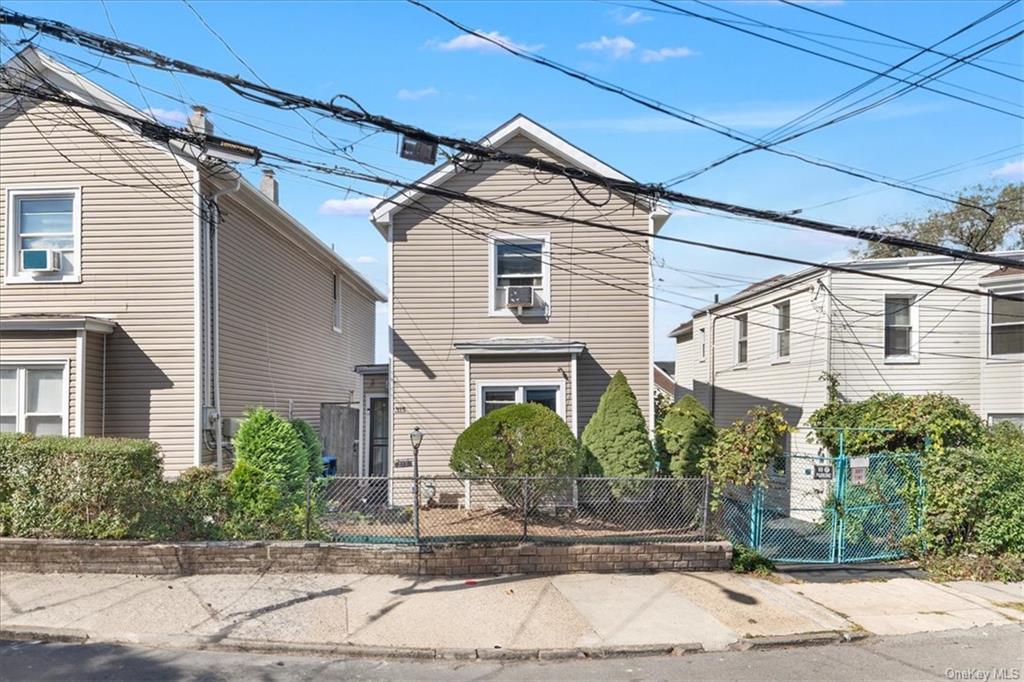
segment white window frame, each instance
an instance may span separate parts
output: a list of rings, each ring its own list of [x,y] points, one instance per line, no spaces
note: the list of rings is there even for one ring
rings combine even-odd
[[[4,284],[38,284],[77,283],[82,281],[81,272],[82,257],[81,242],[81,186],[36,186],[34,187],[11,187],[6,190],[6,208],[5,240],[6,244]],[[74,245],[74,253],[72,258],[73,272],[41,273],[20,273],[20,221],[18,207],[20,199],[26,197],[56,196],[58,195],[72,195],[72,226]]]
[[[563,420],[567,420],[566,409],[566,384],[564,379],[554,380],[549,379],[521,380],[492,380],[477,382],[476,389],[476,420],[484,415],[484,392],[489,389],[497,389],[514,390],[516,395],[515,404],[523,404],[525,400],[525,388],[557,389],[557,413]]]
[[[332,295],[332,327],[335,332],[341,333],[343,326],[343,286],[341,277],[336,271],[332,275],[332,286],[333,290]]]
[[[16,393],[15,432],[24,433],[26,417],[35,416],[59,416],[51,413],[26,414],[27,388],[25,374],[27,369],[60,369],[63,376],[63,390],[62,411],[60,415],[62,419],[62,428],[61,435],[70,436],[70,385],[69,360],[65,358],[58,359],[43,358],[39,359],[23,359],[0,362],[0,369],[16,369]]]
[[[773,304],[775,311],[775,350],[774,355],[776,362],[788,362],[792,352],[792,299],[786,299]],[[781,328],[782,312],[784,306],[787,310],[787,325],[785,329]],[[783,335],[786,339],[787,351],[784,355],[781,350]],[[749,341],[748,343],[748,355],[749,353]]]
[[[700,362],[705,362],[707,357],[707,329],[702,327],[698,331],[698,358]]]
[[[1024,413],[1019,413],[1005,412],[1003,413],[989,413],[987,416],[988,425],[992,426],[999,422],[1008,421],[1019,426],[1024,426]]]
[[[883,296],[882,315],[882,352],[884,364],[913,364],[919,362],[919,308],[918,304],[919,298],[915,293],[888,293]],[[888,355],[886,347],[885,332],[887,325],[886,305],[890,298],[907,298],[911,299],[909,306],[911,333],[910,338],[910,355]]]
[[[488,315],[501,317],[532,316],[549,317],[552,306],[552,286],[550,268],[550,233],[519,233],[513,234],[498,232],[489,234],[488,243],[489,254],[488,265]],[[543,280],[542,290],[543,294],[544,305],[525,310],[518,314],[500,304],[496,297],[497,285],[497,243],[536,242],[542,242],[542,252],[541,256],[542,266],[541,276]]]
[[[994,354],[992,350],[993,334],[992,336],[993,320],[993,313],[994,299],[988,297],[988,309],[985,324],[987,358],[998,360],[1012,360],[1024,358],[1024,354],[1018,353]],[[1024,296],[1024,289],[997,292],[1001,295],[1018,296]],[[994,326],[1011,325],[1016,323],[1002,323],[1003,324]]]
[[[748,312],[735,315],[734,367],[745,367],[749,361],[750,351],[749,318]],[[741,342],[745,342],[745,348],[744,359],[740,360],[740,352]],[[746,327],[745,332],[741,337],[741,330]]]

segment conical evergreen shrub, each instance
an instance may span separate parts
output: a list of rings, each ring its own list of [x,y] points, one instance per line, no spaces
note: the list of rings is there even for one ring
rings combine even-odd
[[[583,432],[582,443],[588,455],[588,459],[599,466],[601,475],[611,477],[635,477],[650,476],[653,467],[654,452],[648,436],[646,423],[636,398],[624,374],[620,371],[615,374],[601,398],[598,407]]]

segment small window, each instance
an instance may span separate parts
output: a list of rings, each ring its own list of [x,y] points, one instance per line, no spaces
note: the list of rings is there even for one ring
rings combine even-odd
[[[1005,298],[996,298],[992,300],[990,327],[990,341],[991,356],[1024,354],[1024,300],[1016,300]],[[1023,291],[1019,296],[1024,297]]]
[[[333,329],[340,332],[342,325],[342,309],[341,280],[336,273],[332,275],[332,319]]]
[[[78,243],[79,225],[78,194],[77,190],[12,190],[8,191],[9,209],[9,233],[6,276],[9,281],[43,282],[77,281],[79,265]]]
[[[561,396],[562,387],[558,385],[502,385],[498,386],[485,386],[480,389],[480,415],[485,415],[497,409],[513,404],[534,403],[542,405],[555,412],[564,418]]]
[[[62,365],[32,365],[19,367],[7,366],[0,369],[0,432],[21,432],[39,435],[65,435],[68,398],[66,387],[66,367]]]
[[[527,238],[496,235],[492,242],[492,284],[493,292],[492,311],[508,311],[507,298],[510,287],[530,287],[533,291],[533,306],[520,309],[518,314],[545,314],[547,307],[547,301],[550,299],[547,260],[548,243],[546,238]]]
[[[700,361],[706,360],[707,354],[707,338],[706,329],[702,328],[699,331],[699,357]]]
[[[886,358],[912,358],[916,355],[915,330],[913,322],[916,311],[914,305],[915,297],[908,295],[886,295],[885,302],[884,352]]]
[[[736,364],[746,364],[748,356],[748,315],[745,313],[736,316],[736,327],[737,331],[736,346]]]
[[[776,311],[776,355],[780,358],[784,358],[790,356],[790,301],[784,301],[775,305]]]
[[[988,416],[989,425],[994,425],[1003,422],[1008,422],[1020,427],[1024,428],[1024,413],[990,413]]]

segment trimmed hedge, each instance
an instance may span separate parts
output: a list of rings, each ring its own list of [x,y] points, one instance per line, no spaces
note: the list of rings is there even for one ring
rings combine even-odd
[[[614,375],[600,400],[596,411],[584,429],[581,441],[590,463],[595,464],[598,471],[592,472],[606,477],[643,477],[651,475],[654,465],[654,450],[648,438],[646,423],[636,398],[624,374],[620,371]]]
[[[307,422],[301,419],[293,419],[289,422],[298,435],[306,451],[308,464],[307,475],[312,476],[318,476],[323,475],[322,448],[319,437],[311,425]]]
[[[164,516],[160,504],[164,485],[158,444],[144,440],[99,438],[39,437],[22,434],[0,434],[0,534],[26,537],[93,539],[154,538],[159,536],[160,518]]]

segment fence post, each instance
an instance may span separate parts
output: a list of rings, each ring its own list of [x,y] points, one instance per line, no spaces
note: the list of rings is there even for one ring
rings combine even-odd
[[[421,540],[420,529],[420,481],[417,470],[413,477],[413,528],[415,544],[419,545]]]
[[[528,538],[528,526],[529,504],[529,496],[530,492],[529,487],[529,477],[523,477],[523,539],[525,542]]]
[[[709,515],[710,493],[710,478],[706,476],[704,477],[702,515],[702,541],[708,541],[708,523]]]
[[[311,513],[312,508],[311,501],[312,492],[311,477],[307,476],[305,483],[305,533],[304,537],[306,540],[310,540],[311,522]]]
[[[845,429],[839,431],[839,455],[836,470],[836,484],[835,488],[836,506],[833,522],[833,544],[830,559],[832,563],[842,563],[845,552],[845,500],[847,484],[846,478],[849,474],[845,449]]]

